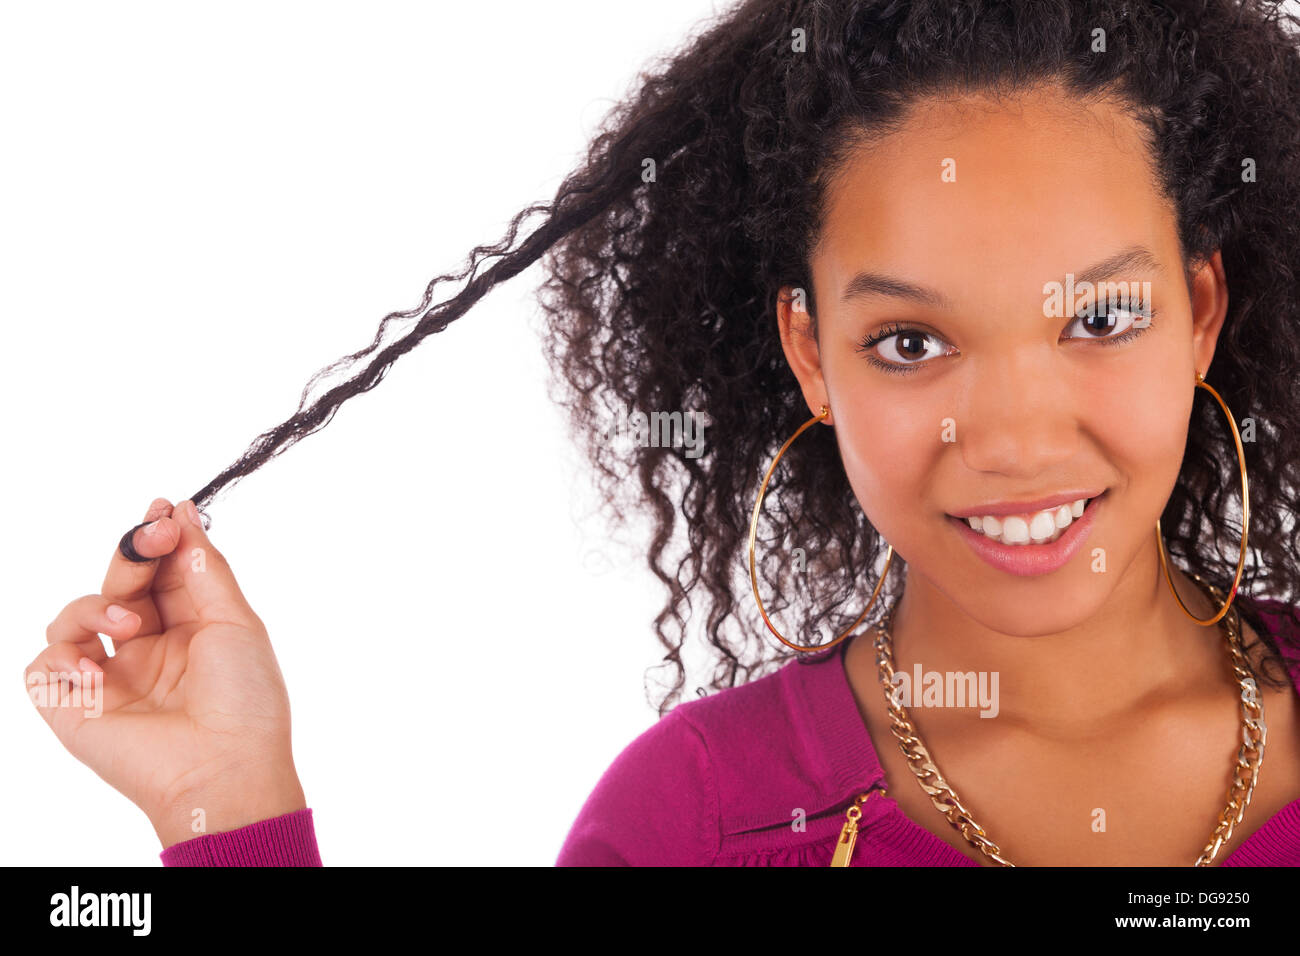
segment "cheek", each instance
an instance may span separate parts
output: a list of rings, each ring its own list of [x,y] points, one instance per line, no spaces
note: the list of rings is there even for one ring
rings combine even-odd
[[[1135,376],[1125,384],[1097,393],[1097,401],[1089,403],[1088,430],[1095,436],[1103,454],[1120,472],[1119,478],[1130,485],[1128,510],[1145,519],[1150,512],[1152,524],[1162,510],[1177,479],[1184,456],[1193,396],[1193,386],[1184,383],[1176,372],[1170,370],[1162,374],[1147,373]]]
[[[918,389],[905,401],[899,401],[896,388],[892,402],[868,387],[851,396],[836,395],[835,423],[836,439],[849,482],[867,518],[891,543],[897,542],[896,534],[905,531],[908,517],[916,515],[921,502],[932,500],[930,484],[938,473],[937,464],[942,451],[943,414]]]
[[[1092,371],[1082,372],[1071,381],[1072,397],[1080,418],[1097,424],[1106,423],[1109,431],[1145,438],[1166,436],[1180,425],[1185,426],[1192,395],[1191,383],[1184,384],[1174,368],[1136,360],[1147,357],[1143,354],[1123,364],[1117,363]]]

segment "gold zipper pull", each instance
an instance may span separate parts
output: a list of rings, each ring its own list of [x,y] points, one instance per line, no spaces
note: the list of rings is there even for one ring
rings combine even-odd
[[[873,789],[859,795],[846,812],[847,819],[841,831],[831,863],[831,867],[846,867],[850,865],[858,834],[858,821],[862,814],[860,805],[864,803],[872,793],[878,792],[884,794],[884,789],[877,790]]]
[[[851,858],[857,837],[857,820],[862,812],[856,804],[848,809],[849,819],[843,826],[830,866],[835,867],[849,866]]]

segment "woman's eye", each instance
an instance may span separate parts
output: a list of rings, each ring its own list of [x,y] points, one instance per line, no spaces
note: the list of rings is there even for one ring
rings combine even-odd
[[[1082,333],[1068,338],[1122,339],[1129,330],[1143,329],[1149,325],[1153,314],[1145,304],[1130,305],[1127,301],[1122,299],[1114,303],[1101,304],[1082,310],[1066,329],[1067,333],[1077,326]]]
[[[951,348],[945,348],[943,342],[934,335],[915,329],[900,329],[894,326],[864,340],[859,347],[872,363],[892,371],[906,371],[908,366],[919,366],[929,359],[949,354]],[[880,359],[870,354],[873,350],[879,353]]]

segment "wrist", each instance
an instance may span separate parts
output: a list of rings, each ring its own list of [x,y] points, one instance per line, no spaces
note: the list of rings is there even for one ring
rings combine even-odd
[[[292,765],[283,771],[253,779],[245,775],[231,776],[207,786],[193,790],[150,815],[150,820],[164,849],[204,835],[225,832],[306,808],[305,795],[294,769]]]

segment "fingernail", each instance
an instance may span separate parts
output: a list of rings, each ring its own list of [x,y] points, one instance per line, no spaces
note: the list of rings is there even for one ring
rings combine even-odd
[[[186,501],[186,510],[187,516],[192,524],[204,531],[202,522],[196,504],[191,500]]]
[[[114,604],[108,607],[105,613],[112,623],[117,623],[124,619],[130,612],[126,609]]]
[[[159,530],[160,521],[157,520],[145,526],[143,530],[146,535],[151,535],[157,533]]]
[[[94,661],[84,656],[79,659],[79,669],[84,672],[103,673],[103,669]]]

